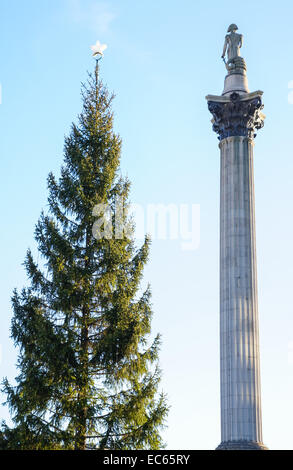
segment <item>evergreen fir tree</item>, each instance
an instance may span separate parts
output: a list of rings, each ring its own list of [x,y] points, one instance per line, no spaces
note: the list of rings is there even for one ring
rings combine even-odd
[[[151,330],[150,288],[140,294],[140,285],[144,267],[147,261],[150,241],[146,238],[141,248],[137,249],[134,243],[133,225],[126,214],[130,183],[119,175],[121,140],[113,130],[112,97],[98,78],[98,66],[82,89],[83,109],[77,125],[73,124],[70,135],[65,139],[64,160],[59,181],[50,173],[48,178],[49,208],[48,214],[42,213],[35,231],[35,237],[45,265],[40,269],[29,250],[24,263],[31,284],[20,293],[15,291],[12,299],[14,312],[11,331],[16,346],[20,348],[18,367],[20,372],[13,387],[4,379],[4,388],[15,426],[10,428],[3,422],[0,437],[0,449],[158,449],[163,445],[160,433],[168,411],[164,394],[159,394],[160,371],[158,367],[159,334],[150,345],[147,341]],[[119,237],[115,236],[115,229],[119,228],[113,210],[108,225],[114,229],[113,237],[108,236],[106,221],[101,228],[106,236],[98,238],[92,229],[97,218],[93,209],[100,204],[106,204],[114,210],[116,200],[124,201],[119,223],[128,224],[128,230]]]

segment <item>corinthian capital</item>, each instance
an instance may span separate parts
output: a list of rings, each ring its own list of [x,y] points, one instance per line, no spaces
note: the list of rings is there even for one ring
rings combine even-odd
[[[228,137],[235,136],[241,136],[253,139],[256,135],[256,130],[261,129],[264,124],[264,115],[261,111],[263,107],[261,96],[261,92],[250,93],[243,96],[235,92],[228,97],[207,96],[209,110],[213,116],[213,129],[219,136],[219,140],[222,140]]]

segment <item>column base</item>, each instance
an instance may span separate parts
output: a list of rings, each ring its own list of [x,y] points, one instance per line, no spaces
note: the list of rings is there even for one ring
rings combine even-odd
[[[221,442],[221,444],[215,449],[218,450],[267,450],[269,449],[263,445],[265,444],[258,442],[254,441],[242,440],[233,440],[229,441]]]

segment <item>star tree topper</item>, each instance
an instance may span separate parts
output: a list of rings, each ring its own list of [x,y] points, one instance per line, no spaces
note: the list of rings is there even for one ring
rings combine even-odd
[[[106,50],[107,46],[106,44],[101,44],[99,40],[98,40],[95,45],[93,45],[92,44],[91,49],[93,53],[93,57],[94,57],[98,60],[104,56],[103,51]]]

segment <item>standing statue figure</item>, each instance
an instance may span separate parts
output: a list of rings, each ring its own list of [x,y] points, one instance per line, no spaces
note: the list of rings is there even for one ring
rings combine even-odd
[[[231,24],[226,32],[230,33],[226,35],[225,40],[222,57],[225,63],[227,70],[230,72],[237,68],[246,69],[245,63],[244,59],[240,57],[240,49],[243,43],[243,36],[235,32],[239,29],[236,24]],[[226,51],[227,53],[227,63],[225,60]]]

